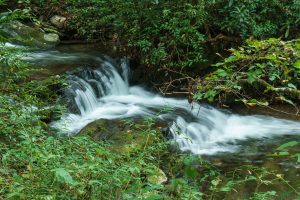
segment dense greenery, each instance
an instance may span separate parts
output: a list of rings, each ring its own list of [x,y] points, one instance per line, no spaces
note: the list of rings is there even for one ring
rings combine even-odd
[[[228,1],[220,0],[205,0],[187,1],[179,0],[173,1],[149,0],[145,1],[133,0],[128,1],[116,0],[109,1],[103,0],[95,1],[91,0],[77,1],[37,0],[31,2],[39,7],[38,14],[49,18],[55,14],[60,14],[68,17],[68,28],[76,31],[77,37],[93,39],[97,39],[105,42],[112,41],[114,46],[121,52],[125,51],[127,55],[131,54],[132,56],[140,58],[144,64],[148,66],[163,67],[177,67],[198,66],[196,64],[205,59],[205,49],[207,44],[211,43],[220,46],[228,46],[228,42],[232,42],[239,43],[248,37],[263,38],[274,36],[279,37],[294,37],[298,35],[300,22],[300,2],[297,0],[288,1],[284,0],[232,0]]]
[[[298,35],[300,19],[300,2],[297,0],[285,1],[287,0],[231,0],[227,1],[221,0],[215,0],[211,1],[207,1],[207,20],[206,22],[212,30],[220,30],[228,35],[232,34],[241,37],[245,39],[249,37],[262,38],[275,36],[286,37],[294,37]]]
[[[198,85],[198,92],[195,96],[196,99],[207,99],[211,102],[218,99],[220,102],[237,101],[241,101],[248,105],[267,105],[272,102],[277,101],[283,101],[292,104],[300,99],[299,83],[300,73],[300,40],[294,40],[285,42],[278,39],[270,39],[261,41],[253,40],[248,40],[246,45],[237,49],[231,49],[232,55],[214,66],[218,69],[205,77]]]
[[[66,111],[64,106],[59,100],[58,92],[67,85],[63,76],[50,77],[40,80],[35,80],[30,77],[37,70],[20,58],[25,55],[24,50],[3,46],[7,39],[0,32],[0,193],[0,199],[234,199],[271,199],[300,198],[299,181],[289,181],[278,171],[269,166],[256,167],[252,165],[234,166],[226,169],[210,163],[200,157],[174,152],[150,119],[146,119],[142,125],[132,124],[133,129],[146,138],[153,137],[153,142],[144,144],[124,153],[114,151],[110,143],[102,141],[96,141],[87,135],[80,135],[72,138],[59,136],[58,132],[49,126],[49,122]],[[30,6],[37,14],[48,18],[55,14],[67,15],[69,29],[76,30],[76,37],[111,41],[118,50],[140,58],[145,65],[177,70],[189,66],[198,67],[197,63],[204,59],[204,48],[207,43],[218,43],[227,46],[223,41],[240,42],[249,37],[263,38],[273,36],[296,37],[299,25],[299,1],[268,0],[192,1],[144,1],[130,0],[96,1],[90,0],[78,1],[39,0],[20,2],[22,7]],[[275,101],[282,101],[295,105],[299,99],[300,49],[299,40],[283,41],[279,39],[255,40],[250,38],[243,47],[231,49],[231,55],[215,65],[212,71],[197,83],[197,92],[194,98],[226,103],[238,100],[248,105],[267,105]],[[300,155],[291,148],[300,144],[296,140],[278,147],[270,156],[279,157],[291,156],[299,161]],[[0,18],[0,23],[12,20],[33,19],[28,9],[17,9]],[[161,169],[169,180],[162,184],[152,180]],[[0,0],[0,5],[9,4],[8,0]]]

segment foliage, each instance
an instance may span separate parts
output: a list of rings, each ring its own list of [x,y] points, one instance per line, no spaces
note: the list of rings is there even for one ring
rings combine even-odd
[[[178,67],[190,66],[202,60],[202,43],[205,37],[197,30],[203,24],[204,6],[202,1],[196,4],[184,1],[177,1],[173,2],[169,1],[125,1],[115,0],[110,2],[104,1],[97,1],[89,2],[86,6],[81,2],[73,1],[67,5],[72,16],[70,24],[70,28],[76,29],[80,35],[91,38],[100,38],[107,40],[105,37],[110,37],[118,47],[122,48],[134,56],[138,55],[144,64],[152,66],[156,65]],[[91,20],[96,18],[98,20]]]
[[[30,9],[31,8],[27,8],[25,9],[18,9],[10,10],[6,13],[0,13],[0,38],[0,42],[5,42],[9,40],[9,38],[1,29],[2,28],[1,25],[3,23],[9,22],[15,20],[29,20],[34,18],[33,14]],[[2,3],[4,6],[6,1],[2,1],[0,0],[0,6]]]
[[[111,41],[115,49],[140,59],[147,66],[154,66],[160,68],[168,67],[169,68],[195,66],[204,60],[204,54],[205,42],[216,41],[213,39],[223,38],[230,41],[238,41],[239,39],[230,40],[233,36],[243,40],[249,37],[261,38],[272,37],[295,37],[299,34],[300,12],[300,4],[298,0],[289,1],[281,0],[232,0],[228,1],[218,0],[208,0],[186,1],[181,0],[173,1],[155,1],[151,0],[143,1],[134,0],[126,1],[118,0],[108,1],[104,0],[98,1],[88,0],[80,1],[36,0],[28,4],[32,7],[38,8],[38,14],[49,18],[55,14],[61,14],[68,17],[68,28],[73,30],[77,33],[77,37],[100,40],[104,42]],[[226,35],[226,37],[216,37],[221,35]]]
[[[270,103],[276,101],[281,101],[292,104],[295,99],[295,101],[300,99],[299,83],[300,67],[299,69],[300,55],[300,40],[294,40],[285,42],[278,39],[274,39],[270,39],[261,41],[253,40],[247,40],[246,46],[230,50],[232,54],[222,62],[215,64],[216,70],[208,75],[206,77],[198,86],[198,93],[193,97],[197,99],[206,99],[209,101],[219,100],[220,103],[234,100],[237,101],[241,101],[250,106],[257,105],[266,106]]]
[[[204,35],[198,29],[202,26],[204,18],[204,1],[200,0],[195,3],[192,1],[141,1],[135,0],[129,1],[115,0],[109,1],[70,1],[64,4],[64,8],[71,17],[69,21],[69,28],[76,30],[79,36],[90,39],[99,39],[105,42],[111,40],[116,48],[120,51],[141,59],[143,64],[147,66],[172,67],[183,67],[190,66],[203,60],[203,49],[202,44],[204,40]],[[39,1],[40,6],[44,5],[45,1]],[[55,8],[55,1],[52,1],[53,5]]]
[[[26,8],[28,9],[17,9],[11,10],[7,13],[6,13],[2,16],[0,18],[0,23],[8,22],[12,20],[25,20],[32,19],[34,17],[32,12],[31,12],[30,8]]]
[[[278,157],[290,157],[295,158],[297,163],[300,163],[300,159],[299,146],[300,143],[296,141],[290,141],[288,142],[283,144],[278,147],[274,153],[269,156]],[[296,148],[297,147],[299,148]]]
[[[294,37],[298,35],[300,19],[300,2],[297,0],[286,1],[282,0],[231,0],[227,1],[219,0],[215,0],[211,1],[207,1],[207,23],[212,30],[213,31],[217,29],[222,31],[226,34],[231,35],[231,34],[245,38],[252,36],[256,38],[265,38],[275,36],[290,37]]]
[[[250,195],[252,199],[272,199],[277,193],[273,190],[265,190],[263,186],[276,184],[276,181],[281,181],[295,194],[299,196],[299,192],[280,175],[261,167],[243,166],[228,170],[220,169],[200,157],[170,152],[167,144],[149,120],[145,120],[146,128],[140,129],[140,135],[155,135],[155,142],[133,152],[121,154],[110,151],[110,144],[102,141],[95,141],[86,135],[70,138],[57,136],[56,131],[51,129],[46,122],[50,122],[53,116],[65,112],[64,106],[57,102],[58,97],[56,91],[66,86],[63,77],[56,76],[41,80],[32,80],[29,75],[34,72],[33,68],[21,59],[24,54],[22,50],[0,46],[0,128],[0,198],[7,199],[202,199],[224,199],[230,195],[235,195],[241,186],[255,185]],[[71,26],[78,28],[80,34],[94,38],[108,37],[111,33],[116,44],[126,42],[121,46],[130,49],[131,53],[141,53],[145,58],[144,62],[149,65],[174,66],[191,66],[201,59],[203,35],[197,31],[203,22],[203,4],[175,2],[149,1],[143,3],[136,1],[113,1],[112,3],[104,1],[87,1],[80,1],[82,9],[76,9],[77,1],[63,2],[73,15]],[[255,94],[246,93],[247,87],[261,87],[260,78],[273,87],[267,88],[264,83],[265,98],[274,99],[278,97],[282,100],[292,103],[289,99],[293,99],[298,87],[299,63],[299,44],[297,40],[286,42],[274,39],[263,41],[248,40],[248,46],[232,51],[232,56],[217,64],[218,69],[206,78],[205,88],[200,87],[196,98],[205,98],[212,101],[217,96],[233,94],[249,105],[255,103],[266,104],[265,99],[252,100]],[[156,184],[148,180],[149,176],[153,175],[157,169],[162,169],[168,177],[168,182],[164,184]],[[282,145],[277,150],[281,152],[297,143],[293,142]],[[240,80],[246,79],[246,83],[240,84]],[[59,5],[59,0],[51,2]],[[188,13],[185,21],[181,19]],[[269,93],[275,96],[270,97]]]
[[[6,5],[7,0],[0,0],[0,5]]]

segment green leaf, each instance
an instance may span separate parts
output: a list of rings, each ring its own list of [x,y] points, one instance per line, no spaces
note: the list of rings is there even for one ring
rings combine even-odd
[[[214,98],[217,94],[218,93],[214,90],[209,90],[205,93],[204,98],[209,99],[207,100],[211,102],[215,99]]]
[[[296,141],[289,141],[291,142],[286,142],[288,143],[283,144],[276,149],[278,150],[283,150],[289,147],[291,147],[296,145],[299,143]]]
[[[55,177],[58,182],[72,185],[76,185],[77,183],[78,182],[74,181],[72,177],[66,169],[62,168],[58,168],[53,170],[51,170],[55,172]]]
[[[271,81],[273,81],[277,78],[276,77],[272,75],[273,76],[269,77],[270,82]]]
[[[285,152],[279,152],[278,155],[281,156],[285,156],[290,155],[289,152],[283,151]]]
[[[260,106],[268,106],[269,104],[269,102],[265,102],[257,101],[257,104]]]
[[[204,96],[201,92],[197,92],[193,97],[193,99],[197,100],[201,100],[203,97]]]
[[[241,90],[242,87],[238,85],[234,85],[233,88],[239,90]]]
[[[269,104],[269,102],[265,101],[267,102],[262,102],[255,99],[250,99],[252,100],[243,100],[243,103],[247,104],[245,105],[253,106],[257,105],[262,106],[268,106]]]
[[[198,174],[198,173],[197,169],[191,166],[187,167],[186,166],[185,171],[186,175],[191,178],[196,178]]]
[[[294,154],[293,157],[297,157],[297,162],[300,163],[300,153],[296,153],[298,154]]]
[[[262,70],[258,69],[254,70],[256,71],[251,71],[247,72],[248,78],[248,79],[250,82],[254,82],[258,76],[259,77],[262,73]]]
[[[293,89],[297,89],[297,88],[294,84],[290,83],[289,82],[288,87],[289,87]]]
[[[224,65],[224,63],[223,62],[219,62],[219,63],[214,64],[211,66],[219,67]]]
[[[300,60],[298,60],[294,63],[294,67],[298,69],[300,69]]]
[[[231,56],[225,59],[226,64],[227,63],[230,63],[238,60],[239,58],[236,56]]]
[[[214,74],[215,74],[222,77],[225,77],[229,74],[223,69],[219,69],[215,71]]]

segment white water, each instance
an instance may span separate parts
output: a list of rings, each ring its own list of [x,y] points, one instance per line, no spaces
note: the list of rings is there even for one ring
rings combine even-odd
[[[111,119],[132,117],[137,116],[144,117],[148,116],[157,117],[168,122],[170,126],[170,131],[174,140],[182,151],[188,151],[197,154],[215,154],[219,152],[231,152],[236,151],[240,148],[238,142],[253,138],[269,138],[282,135],[300,134],[300,123],[291,121],[278,119],[265,116],[241,116],[233,114],[227,114],[211,107],[205,106],[198,104],[189,104],[187,100],[170,98],[165,98],[147,91],[143,88],[138,86],[129,86],[128,81],[128,75],[129,67],[124,58],[119,67],[108,60],[101,62],[101,66],[97,69],[84,71],[81,75],[70,75],[72,89],[75,94],[75,101],[80,114],[71,113],[65,116],[59,121],[52,123],[52,126],[59,129],[63,132],[70,135],[78,133],[84,127],[91,122],[100,119]],[[167,112],[162,110],[170,110],[171,107],[171,111]]]

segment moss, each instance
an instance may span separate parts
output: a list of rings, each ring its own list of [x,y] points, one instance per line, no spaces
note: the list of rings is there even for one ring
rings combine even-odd
[[[89,124],[84,128],[80,131],[79,135],[87,135],[91,137],[97,141],[105,141],[110,144],[109,146],[110,150],[123,154],[136,152],[143,149],[147,145],[149,145],[156,141],[161,139],[161,133],[159,128],[154,129],[153,134],[143,131],[147,126],[146,122],[142,120],[135,120],[134,122],[125,120],[111,120],[101,119],[93,122]],[[155,135],[156,132],[159,135]]]

